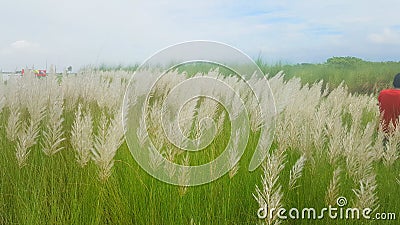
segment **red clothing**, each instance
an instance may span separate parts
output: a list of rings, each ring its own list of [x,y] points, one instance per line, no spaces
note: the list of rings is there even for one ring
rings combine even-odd
[[[378,97],[380,113],[381,113],[381,117],[382,121],[383,129],[386,132],[390,131],[388,130],[390,122],[392,122],[395,127],[399,116],[400,116],[400,89],[387,89],[381,91]]]

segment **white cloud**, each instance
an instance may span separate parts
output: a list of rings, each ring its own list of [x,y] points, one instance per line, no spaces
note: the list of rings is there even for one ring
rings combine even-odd
[[[6,46],[1,49],[0,50],[0,56],[3,55],[8,57],[11,56],[24,54],[28,54],[43,53],[43,51],[39,44],[37,43],[25,40],[18,40],[11,43],[7,46]]]
[[[25,40],[19,40],[17,41],[16,41],[10,44],[10,47],[14,49],[26,49],[37,48],[40,46],[36,43],[35,43]]]
[[[389,28],[386,28],[382,31],[384,32],[370,34],[369,36],[369,40],[374,43],[381,44],[387,44],[400,45],[400,32],[398,31],[393,30]]]

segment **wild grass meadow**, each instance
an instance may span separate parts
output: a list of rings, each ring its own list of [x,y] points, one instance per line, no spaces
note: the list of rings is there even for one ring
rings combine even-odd
[[[379,112],[376,92],[389,78],[375,78],[372,71],[380,71],[380,67],[366,63],[357,76],[341,79],[329,74],[351,71],[347,66],[337,69],[322,70],[327,65],[297,65],[301,68],[296,75],[289,66],[275,67],[264,65],[263,70],[270,70],[269,83],[275,99],[277,114],[275,135],[267,156],[261,167],[252,172],[248,172],[248,164],[260,137],[257,115],[250,112],[252,126],[244,155],[237,164],[237,156],[233,150],[231,156],[234,165],[229,173],[211,183],[193,187],[167,184],[155,179],[144,171],[133,158],[125,140],[122,119],[122,108],[125,91],[133,72],[118,70],[83,70],[77,74],[59,76],[52,74],[40,79],[29,73],[21,77],[11,77],[8,81],[0,83],[0,224],[221,224],[377,224],[377,220],[357,219],[332,219],[328,216],[318,219],[280,219],[275,213],[272,218],[258,219],[257,212],[261,207],[308,208],[320,209],[330,206],[339,208],[337,199],[344,196],[348,202],[342,207],[371,208],[371,218],[378,213],[395,213],[397,218],[378,222],[384,224],[398,224],[400,213],[400,168],[398,144],[400,140],[400,131],[390,137],[386,150],[382,144],[383,134],[379,127]],[[230,119],[222,107],[215,102],[197,98],[184,109],[186,116],[181,124],[189,137],[195,137],[203,117],[212,118],[217,131],[212,143],[199,154],[186,153],[170,145],[157,128],[157,123],[149,113],[148,135],[137,130],[138,139],[144,142],[151,139],[157,142],[157,150],[170,161],[185,165],[198,165],[210,161],[223,150],[231,135]],[[160,95],[154,94],[153,105],[159,104],[157,99],[163,99],[178,81],[190,77],[203,76],[218,77],[233,85],[237,82],[216,70],[196,74],[177,70],[170,73],[159,87]],[[159,167],[168,173],[168,169],[154,161],[154,167]],[[263,86],[259,85],[257,91],[263,91]],[[395,65],[386,74],[394,72]],[[339,62],[329,62],[337,67]],[[285,74],[276,70],[286,69]],[[364,86],[364,79],[370,80]]]

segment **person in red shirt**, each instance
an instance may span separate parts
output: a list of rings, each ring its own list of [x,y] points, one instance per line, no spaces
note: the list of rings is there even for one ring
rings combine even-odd
[[[391,131],[392,133],[394,127],[395,129],[399,122],[400,110],[400,73],[394,77],[393,84],[394,88],[390,89],[386,89],[381,91],[378,97],[379,107],[381,117],[381,121],[382,129],[386,134],[385,136],[390,135]],[[384,145],[386,145],[387,137],[385,137],[384,141]],[[392,128],[390,124],[394,124]]]

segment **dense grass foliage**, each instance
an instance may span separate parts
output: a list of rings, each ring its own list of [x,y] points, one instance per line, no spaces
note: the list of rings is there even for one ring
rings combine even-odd
[[[323,82],[302,85],[307,79],[289,78],[279,74],[269,79],[276,101],[278,113],[276,132],[272,146],[262,167],[253,172],[246,170],[259,139],[260,130],[251,130],[245,153],[234,171],[211,183],[194,187],[175,186],[158,181],[144,171],[134,160],[126,143],[119,144],[119,129],[121,125],[118,120],[122,99],[130,74],[120,70],[110,72],[92,71],[64,77],[59,80],[51,76],[45,79],[19,78],[0,85],[0,224],[257,224],[368,224],[377,224],[372,220],[305,219],[301,220],[257,219],[257,211],[263,203],[287,208],[298,208],[313,207],[319,210],[330,205],[335,206],[337,197],[344,196],[348,201],[347,207],[370,207],[376,212],[394,212],[400,217],[399,151],[396,147],[400,140],[399,130],[390,139],[386,152],[381,142],[384,134],[378,129],[379,113],[375,96],[361,94],[353,94],[343,85],[325,92]],[[190,158],[194,164],[207,162],[214,158],[206,152],[224,148],[230,137],[230,121],[226,116],[220,134],[216,136],[213,144],[202,151],[206,154]],[[30,134],[30,130],[37,131],[32,146],[22,145]],[[61,123],[61,136],[56,135],[54,140],[45,137],[45,133],[59,133],[57,121]],[[204,101],[196,103],[194,110],[212,107]],[[169,78],[172,84],[183,78],[174,71]],[[110,148],[103,149],[101,144],[111,142],[117,145],[117,149]],[[182,153],[176,153],[174,161],[178,163],[182,158]],[[384,224],[398,224],[398,220],[380,221]],[[171,87],[167,85],[159,89],[167,93]],[[168,145],[164,143],[159,151],[168,151]],[[47,151],[43,150],[48,143],[55,147]],[[60,117],[50,115],[56,115],[57,107],[61,107]],[[156,131],[149,135],[161,139]],[[200,120],[195,112],[193,121]],[[79,126],[92,127],[84,131]],[[85,164],[85,153],[90,157]],[[215,72],[209,72],[208,76],[215,76]],[[308,81],[315,81],[311,74]],[[299,64],[297,68],[308,67]],[[324,65],[309,66],[317,68]],[[193,122],[193,130],[197,129]],[[80,148],[87,145],[88,149]]]
[[[303,84],[316,82],[322,80],[324,81],[324,87],[327,83],[330,88],[334,88],[338,86],[344,81],[350,93],[377,93],[382,89],[392,87],[393,77],[400,72],[400,62],[389,61],[385,62],[376,62],[366,61],[359,58],[347,56],[348,57],[333,57],[328,59],[323,63],[314,64],[310,63],[303,63],[295,64],[281,63],[270,64],[260,57],[255,60],[257,64],[263,72],[271,77],[283,70],[285,79],[289,79],[295,77],[301,78]],[[199,72],[206,73],[212,69],[219,68],[221,73],[226,74],[232,74],[230,70],[210,64],[204,63],[193,63],[179,66],[179,72],[185,72],[192,76]],[[137,64],[128,66],[120,65],[110,66],[102,63],[100,66],[88,66],[84,69],[94,69],[100,71],[111,71],[120,70],[133,72],[138,68]]]
[[[284,71],[286,79],[289,79],[293,77],[300,77],[303,83],[311,83],[322,80],[332,88],[336,87],[343,82],[348,86],[350,92],[355,93],[376,93],[385,88],[392,87],[393,77],[400,72],[400,62],[369,62],[353,57],[333,57],[328,59],[325,63],[317,64],[313,64],[305,63],[292,65],[288,64],[278,63],[273,65],[265,63],[262,59],[258,59],[257,63],[266,74],[274,75],[280,71]]]

